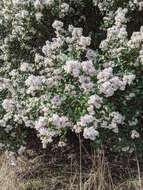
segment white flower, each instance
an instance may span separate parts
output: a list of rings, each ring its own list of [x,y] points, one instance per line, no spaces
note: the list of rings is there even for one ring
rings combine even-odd
[[[47,113],[49,112],[49,108],[45,107],[43,107],[42,110],[42,112]]]
[[[25,72],[32,71],[32,68],[29,63],[23,62],[25,63],[21,63],[20,68],[21,71]]]
[[[112,130],[114,133],[118,133],[119,131],[117,123],[113,120],[112,121],[108,126],[107,128]]]
[[[89,105],[93,105],[97,108],[100,108],[102,103],[103,103],[103,98],[98,96],[98,95],[95,94],[95,95],[90,96],[88,102]]]
[[[35,55],[35,63],[39,63],[43,61],[44,57],[43,59],[43,56],[42,56],[37,53]]]
[[[131,133],[131,138],[133,139],[141,137],[140,136],[140,135],[136,130],[132,130]]]
[[[98,131],[93,128],[95,127],[88,127],[90,128],[87,127],[85,128],[84,129],[83,135],[85,139],[89,139],[94,141],[99,134],[99,132]]]
[[[78,134],[82,132],[82,127],[78,125],[74,125],[73,128],[76,134],[77,133]]]
[[[125,27],[123,27],[119,29],[118,38],[123,39],[123,40],[127,38],[128,36],[128,35],[127,31]]]
[[[40,0],[35,0],[34,2],[34,6],[36,9],[41,8],[42,8],[42,4]]]
[[[73,26],[72,31],[72,35],[73,39],[79,39],[82,35],[83,29],[81,28],[74,28]],[[70,28],[71,30],[71,27]]]
[[[133,33],[130,40],[129,39],[128,44],[129,48],[133,49],[132,48],[134,49],[135,48],[140,48],[141,45],[143,40],[143,37],[142,26],[139,32],[133,32]]]
[[[119,8],[116,12],[115,20],[115,24],[119,26],[122,24],[124,24],[128,21],[127,20],[125,16],[128,10],[126,9]]]
[[[100,84],[100,80],[103,81],[104,81],[106,77],[103,79],[102,78],[98,81],[99,85],[100,94],[101,93],[105,94],[106,98],[107,97],[113,96],[115,91],[119,90],[119,89],[123,91],[124,89],[125,91],[126,84],[125,80],[121,81],[123,80],[119,79],[119,77],[115,76],[111,78],[112,79],[106,80],[106,81],[102,83],[102,81]]]
[[[43,16],[41,12],[37,12],[35,15],[37,21],[40,21],[42,17]]]
[[[26,147],[22,146],[21,146],[18,151],[18,154],[21,155],[25,152]]]
[[[53,97],[51,101],[51,103],[55,106],[60,106],[61,104],[61,100],[60,96],[57,95]]]
[[[129,126],[134,126],[138,124],[138,119],[136,118],[132,119],[134,120],[129,121]]]
[[[81,89],[83,89],[85,93],[88,93],[94,91],[94,84],[91,80],[90,77],[87,77],[82,75],[82,76],[79,77],[79,81],[81,84]]]
[[[94,106],[93,105],[89,105],[91,106],[87,107],[87,111],[91,114],[89,115],[94,115],[95,113]]]
[[[15,69],[13,69],[9,74],[10,76],[15,77],[17,74],[18,76],[18,71]]]
[[[2,103],[3,108],[7,111],[5,112],[11,112],[15,110],[16,104],[15,106],[15,101],[12,99],[4,99]]]
[[[49,117],[49,122],[50,122],[55,126],[58,128],[63,128],[72,126],[71,125],[71,124],[66,116],[62,116],[61,118],[58,114],[53,114],[53,115],[50,119]]]
[[[40,129],[48,126],[48,122],[47,118],[41,116],[41,118],[40,116],[37,122],[36,120],[35,127],[39,132]]]
[[[125,118],[126,117],[122,116],[119,112],[113,112],[110,114],[112,118],[112,121],[113,123],[122,124]]]
[[[46,128],[43,129],[42,127],[40,136],[41,140],[44,150],[46,148],[48,143],[52,143],[53,142],[53,138],[59,135],[59,132],[57,130],[53,130]]]
[[[139,5],[139,11],[142,11],[143,9],[143,2],[142,1],[138,3]]]
[[[28,93],[30,93],[36,90],[37,90],[41,89],[42,85],[42,81],[39,76],[30,75],[25,82],[26,86],[30,87],[29,88],[27,92]]]
[[[49,131],[48,128],[44,127],[40,127],[42,128],[39,128],[38,133],[39,131],[40,136],[46,136],[47,135]]]
[[[7,125],[5,129],[5,130],[8,134],[13,128],[12,125]]]
[[[80,118],[80,122],[78,124],[83,127],[84,127],[93,122],[94,121],[94,117],[91,115],[85,114],[87,115],[85,115]]]
[[[54,0],[42,0],[42,3],[45,5],[53,5],[54,4]]]
[[[103,82],[107,80],[113,76],[113,71],[112,67],[108,67],[110,68],[105,68],[104,70],[99,72],[97,76],[97,79],[100,81],[98,82]]]
[[[59,141],[58,146],[61,147],[65,147],[66,145],[67,144],[63,141]]]
[[[135,79],[137,77],[133,74],[127,74],[129,75],[124,75],[123,80],[126,84],[131,85]]]
[[[94,76],[96,72],[96,71],[92,62],[93,61],[83,61],[81,64],[82,69],[86,74],[90,76]]]
[[[7,88],[10,89],[11,88],[11,84],[9,79],[4,78],[0,78],[0,91]]]
[[[91,42],[91,38],[89,37],[87,37],[81,36],[79,40],[79,45],[85,47],[89,46]]]
[[[115,91],[113,87],[112,88],[112,83],[109,81],[107,81],[103,83],[99,86],[100,93],[106,94],[104,95],[107,97],[109,97],[114,95],[114,91]]]
[[[112,83],[112,87],[114,90],[115,91],[119,89],[121,90],[125,90],[126,84],[125,82],[119,79],[120,78],[116,76],[114,77],[111,79],[110,78],[111,85]]]
[[[63,27],[63,22],[57,20],[56,19],[52,25],[52,27],[58,31],[62,29]]]
[[[67,13],[69,10],[69,4],[65,3],[62,3],[61,6],[61,13]]]
[[[78,77],[80,73],[81,67],[81,63],[77,61],[72,60],[68,60],[70,61],[67,61],[64,67],[64,69],[68,74],[72,74],[74,77]]]
[[[97,54],[98,53],[91,49],[88,49],[86,55],[86,56],[88,59],[89,60],[94,60],[96,58]]]

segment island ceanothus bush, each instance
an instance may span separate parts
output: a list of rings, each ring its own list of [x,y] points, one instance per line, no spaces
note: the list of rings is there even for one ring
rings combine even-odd
[[[112,150],[121,151],[133,151],[135,147],[141,150],[143,146],[142,141],[143,85],[143,25],[137,32],[135,27],[131,35],[128,34],[128,24],[132,17],[131,13],[135,10],[141,12],[143,7],[142,1],[95,1],[81,1],[31,0],[27,1],[21,0],[2,1],[0,5],[0,132],[1,148],[14,150],[26,145],[29,131],[35,131],[40,139],[44,148],[57,137],[59,138],[59,146],[63,146],[69,133],[72,132],[92,142],[96,148],[100,148],[105,145]],[[81,21],[86,24],[87,15],[84,11],[89,4],[100,13],[101,19],[100,23],[96,32],[96,38],[92,35],[95,31],[91,29],[87,35],[84,27],[80,27]],[[100,36],[97,44],[95,47],[97,36]]]

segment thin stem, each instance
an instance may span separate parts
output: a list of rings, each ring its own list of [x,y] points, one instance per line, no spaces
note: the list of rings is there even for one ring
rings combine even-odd
[[[79,143],[80,157],[80,190],[82,190],[82,146],[80,134],[79,135]]]

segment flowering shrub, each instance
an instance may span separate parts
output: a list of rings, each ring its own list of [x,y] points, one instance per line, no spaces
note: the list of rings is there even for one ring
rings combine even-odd
[[[44,149],[48,143],[53,141],[55,137],[60,137],[59,146],[63,146],[69,131],[83,135],[83,139],[88,139],[93,142],[97,149],[108,143],[109,147],[113,150],[133,151],[135,143],[138,148],[142,148],[142,124],[143,98],[142,94],[143,82],[142,71],[143,73],[143,26],[140,26],[140,31],[134,31],[130,37],[128,34],[128,24],[131,18],[131,11],[142,11],[142,1],[111,1],[111,5],[108,1],[78,1],[31,0],[28,1],[20,0],[1,2],[0,35],[0,97],[0,130],[1,148],[10,149],[19,149],[21,145],[25,145],[28,134],[30,130],[35,130],[43,145]],[[97,17],[101,14],[104,22],[100,22],[96,31],[90,26],[91,30],[87,36],[84,28],[80,27],[81,21],[86,24],[86,12],[83,11],[88,7],[88,3],[96,10],[101,11]],[[100,36],[96,47],[96,38],[91,34],[95,33]],[[104,32],[107,35],[100,35]]]

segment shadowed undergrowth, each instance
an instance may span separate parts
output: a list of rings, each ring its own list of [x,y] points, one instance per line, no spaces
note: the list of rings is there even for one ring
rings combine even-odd
[[[109,162],[107,158],[104,154],[104,152],[97,154],[93,153],[89,155],[88,153],[82,152],[78,153],[70,151],[70,153],[67,153],[66,149],[61,149],[59,150],[55,150],[53,154],[51,152],[45,153],[39,156],[38,154],[31,150],[27,150],[24,156],[21,156],[17,158],[16,166],[14,167],[9,165],[9,161],[5,155],[1,155],[0,160],[0,189],[3,190],[142,190],[142,171],[141,164],[137,158],[133,157],[128,159],[122,158],[118,160],[115,159]]]

